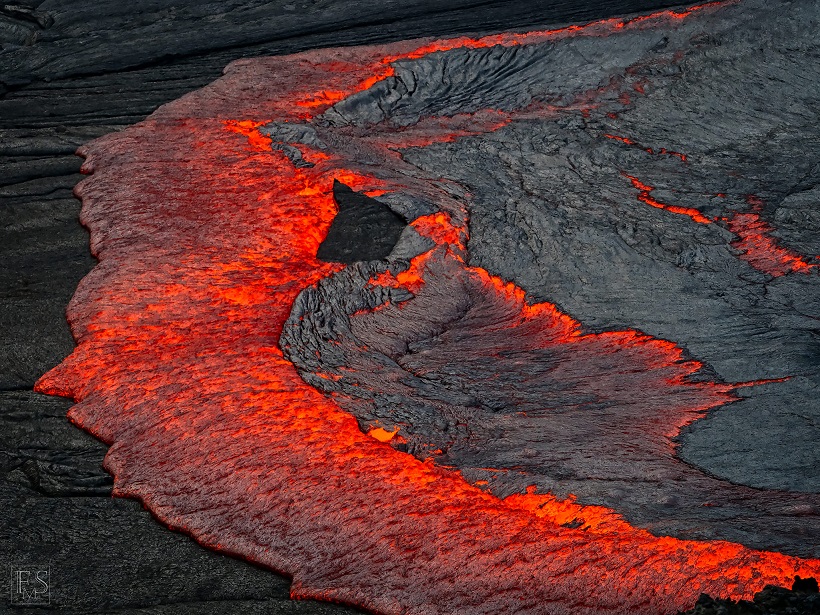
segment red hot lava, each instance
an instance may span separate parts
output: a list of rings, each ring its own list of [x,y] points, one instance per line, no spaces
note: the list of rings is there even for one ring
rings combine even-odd
[[[710,224],[712,221],[696,209],[665,204],[653,198],[650,193],[656,188],[643,183],[634,176],[626,175],[636,189],[639,190],[638,200],[652,207],[668,211],[672,213],[689,216],[695,222],[702,224]]]
[[[818,265],[808,263],[803,257],[780,245],[772,235],[774,228],[761,218],[763,203],[758,197],[748,196],[747,201],[751,207],[751,211],[744,213],[736,212],[728,220],[728,227],[738,238],[730,245],[740,251],[740,258],[744,260],[757,270],[776,277],[795,272],[808,273]]]
[[[98,265],[82,282],[67,311],[78,346],[70,357],[38,382],[37,391],[74,398],[70,419],[112,445],[105,466],[115,476],[115,494],[139,498],[165,525],[189,533],[204,545],[263,564],[293,577],[292,595],[351,603],[382,613],[452,613],[540,613],[666,613],[692,604],[700,592],[747,598],[768,583],[787,584],[794,575],[820,575],[820,562],[747,549],[737,544],[659,538],[625,523],[613,511],[530,493],[499,499],[466,482],[459,474],[392,449],[383,433],[363,434],[352,416],[302,381],[277,344],[297,293],[341,268],[315,258],[335,212],[331,189],[334,178],[360,190],[396,189],[387,181],[364,173],[324,151],[310,168],[296,168],[255,129],[268,120],[297,122],[316,115],[331,102],[367,86],[391,59],[435,50],[401,43],[392,47],[349,50],[348,62],[339,63],[334,50],[236,62],[212,85],[161,108],[146,121],[83,147],[89,177],[77,187]],[[462,242],[461,228],[435,216],[415,223],[420,232],[439,242]],[[518,289],[478,270],[495,290],[521,300],[524,317],[546,310],[543,306],[526,304]],[[653,340],[660,361],[679,361],[679,351],[671,343]],[[549,318],[565,328],[568,317],[551,311]],[[606,28],[618,29],[630,24],[613,20]],[[643,344],[643,335],[623,342]]]

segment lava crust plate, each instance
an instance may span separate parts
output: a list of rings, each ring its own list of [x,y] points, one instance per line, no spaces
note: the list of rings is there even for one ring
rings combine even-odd
[[[145,121],[82,147],[88,177],[77,188],[98,265],[78,288],[67,313],[78,345],[71,357],[39,380],[38,391],[74,398],[70,419],[111,445],[105,461],[118,495],[139,498],[163,523],[213,547],[293,576],[293,595],[353,604],[379,613],[667,613],[690,606],[701,592],[739,598],[794,577],[820,575],[819,433],[820,247],[820,117],[820,6],[811,0],[777,3],[743,0],[535,32],[315,51],[233,62],[218,81],[160,108]]]

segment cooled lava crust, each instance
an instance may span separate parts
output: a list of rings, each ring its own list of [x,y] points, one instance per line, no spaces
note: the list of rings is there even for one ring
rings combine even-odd
[[[767,457],[749,450],[749,434],[731,424],[817,415],[820,221],[817,203],[819,65],[816,2],[779,5],[751,0],[534,32],[319,51],[234,62],[215,83],[162,107],[144,122],[81,148],[89,177],[77,187],[98,266],[83,280],[67,312],[78,346],[66,361],[40,379],[37,390],[74,398],[70,419],[111,445],[106,461],[118,495],[139,498],[163,522],[206,545],[293,575],[293,595],[354,604],[381,613],[669,613],[689,607],[700,594],[747,599],[767,585],[820,574],[820,500],[811,426],[771,434]]]

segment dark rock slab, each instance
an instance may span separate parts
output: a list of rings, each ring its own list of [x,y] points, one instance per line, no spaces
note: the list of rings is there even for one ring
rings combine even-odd
[[[816,579],[812,578],[804,579],[796,577],[791,589],[775,586],[768,586],[756,594],[751,601],[738,601],[715,599],[703,593],[693,608],[679,615],[765,615],[781,613],[791,613],[803,615],[815,615],[820,613],[820,596]]]
[[[398,215],[386,206],[375,199],[354,191],[337,180],[333,184],[333,196],[339,210],[328,232],[327,236],[320,246],[317,255],[320,260],[350,264],[359,261],[381,260],[390,255],[407,223]]]
[[[53,497],[70,496],[110,496],[113,484],[110,475],[101,468],[101,460],[108,448],[92,436],[75,428],[64,418],[71,404],[69,400],[57,399],[26,391],[0,393],[0,405],[2,409],[0,416],[0,448],[3,456],[1,470],[7,487],[16,492]]]
[[[70,195],[74,185],[80,178],[77,161],[73,156],[70,160],[72,173],[50,177],[38,177],[0,187],[2,218],[0,224],[0,242],[3,247],[0,257],[0,327],[4,333],[3,343],[0,347],[0,390],[31,388],[38,377],[72,350],[73,342],[65,320],[65,307],[80,279],[95,264],[88,250],[88,235],[78,222],[79,203]]]

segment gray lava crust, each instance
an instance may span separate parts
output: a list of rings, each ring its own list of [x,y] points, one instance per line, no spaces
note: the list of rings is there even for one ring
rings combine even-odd
[[[395,75],[337,104],[313,124],[325,143],[340,143],[341,157],[407,186],[402,197],[426,204],[415,216],[436,210],[436,190],[450,186],[438,208],[470,222],[466,263],[519,285],[531,303],[548,302],[580,322],[586,333],[629,330],[672,342],[701,366],[687,382],[738,383],[737,401],[673,425],[664,421],[684,392],[657,390],[634,374],[652,372],[626,353],[606,358],[532,348],[532,331],[441,249],[431,261],[422,291],[409,300],[372,282],[389,265],[363,262],[303,292],[283,333],[282,346],[305,380],[330,394],[367,429],[374,425],[400,429],[402,450],[454,467],[502,497],[536,484],[538,490],[616,509],[629,521],[657,533],[697,539],[722,539],[803,556],[820,557],[820,430],[820,317],[818,179],[820,172],[820,43],[815,34],[820,14],[816,2],[788,2],[786,8],[752,0],[726,5],[665,25],[506,47],[462,48],[397,62]],[[381,155],[367,143],[410,131],[432,118],[452,118],[491,109],[510,120],[481,134],[410,147],[394,146],[399,158]],[[414,215],[394,197],[394,207],[411,221]],[[402,259],[390,258],[391,272],[408,266]]]

